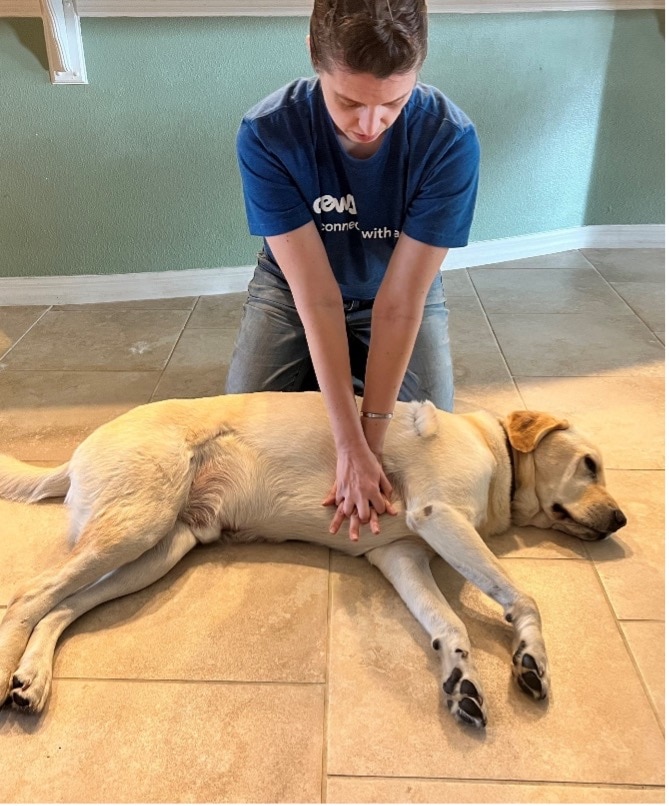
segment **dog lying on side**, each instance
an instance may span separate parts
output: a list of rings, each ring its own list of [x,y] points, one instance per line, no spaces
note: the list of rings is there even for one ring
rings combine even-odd
[[[261,393],[186,400],[170,400],[139,406],[97,429],[76,449],[70,461],[57,468],[40,468],[0,455],[0,497],[27,502],[65,495],[71,518],[72,551],[59,564],[36,577],[12,598],[0,627],[0,700],[28,712],[41,712],[51,689],[53,656],[58,638],[69,624],[96,605],[142,589],[166,574],[195,545],[220,539],[315,542],[354,555],[364,554],[389,580],[430,637],[442,663],[442,685],[450,712],[461,721],[483,728],[487,721],[487,709],[465,626],[450,607],[431,575],[429,563],[435,553],[502,606],[506,620],[513,626],[512,671],[521,689],[537,700],[549,693],[549,667],[536,602],[517,588],[482,539],[518,524],[556,529],[587,540],[600,540],[626,524],[625,516],[605,488],[602,459],[596,447],[567,423],[543,412],[515,411],[502,420],[486,412],[455,415],[439,411],[430,403],[398,403],[386,437],[383,464],[395,490],[397,517],[384,516],[378,536],[365,527],[357,543],[328,532],[333,510],[320,505],[335,476],[335,450],[323,401],[318,393]]]

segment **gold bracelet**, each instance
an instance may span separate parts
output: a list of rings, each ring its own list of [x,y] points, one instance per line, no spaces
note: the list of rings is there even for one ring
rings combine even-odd
[[[389,420],[393,418],[393,413],[377,413],[371,412],[361,411],[361,416],[364,418]]]

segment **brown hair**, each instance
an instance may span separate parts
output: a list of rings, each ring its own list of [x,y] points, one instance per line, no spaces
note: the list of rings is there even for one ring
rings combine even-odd
[[[330,71],[335,68],[371,74],[380,80],[396,73],[406,73],[421,68],[427,53],[427,8],[424,0],[315,0],[310,22],[310,49],[312,64],[317,71]]]

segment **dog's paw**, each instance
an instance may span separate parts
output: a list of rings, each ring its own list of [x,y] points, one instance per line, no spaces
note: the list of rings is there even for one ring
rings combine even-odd
[[[11,681],[11,690],[9,694],[9,701],[14,709],[27,713],[41,713],[47,701],[51,688],[52,673],[50,669],[30,668],[22,666],[14,674]]]
[[[481,692],[480,684],[471,679],[472,675],[463,672],[459,666],[455,666],[447,679],[443,682],[442,687],[447,699],[447,705],[451,713],[459,720],[466,724],[479,728],[484,728],[487,723],[487,711]]]
[[[548,697],[550,689],[550,678],[547,657],[543,643],[535,642],[535,646],[530,646],[525,640],[521,640],[513,654],[513,673],[521,689],[536,700],[542,700]]]

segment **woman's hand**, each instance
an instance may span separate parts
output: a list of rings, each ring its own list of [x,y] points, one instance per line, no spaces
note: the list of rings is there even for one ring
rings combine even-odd
[[[331,492],[323,502],[323,506],[336,505],[337,509],[328,530],[333,534],[337,533],[345,519],[349,518],[349,537],[354,542],[359,539],[361,525],[368,523],[373,534],[380,534],[379,516],[386,513],[396,516],[397,512],[389,500],[392,494],[392,487],[383,470],[379,459],[366,445],[362,449],[340,452],[338,457],[336,479]]]

